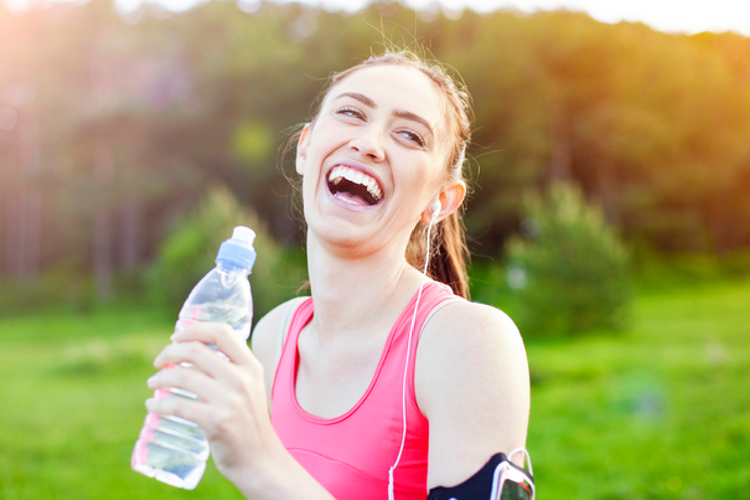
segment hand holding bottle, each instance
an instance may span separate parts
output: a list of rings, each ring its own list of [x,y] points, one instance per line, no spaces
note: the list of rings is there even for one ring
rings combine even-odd
[[[166,346],[153,363],[160,371],[148,380],[149,388],[154,390],[174,388],[194,393],[198,400],[179,398],[149,399],[146,406],[150,412],[173,415],[196,423],[202,428],[210,444],[211,452],[218,469],[234,483],[234,477],[260,466],[259,462],[273,458],[275,446],[284,449],[272,428],[267,405],[263,368],[243,340],[238,338],[226,324],[197,321],[172,335],[173,344]],[[212,344],[228,358],[218,357],[208,344]],[[171,365],[177,365],[168,371],[161,369]]]

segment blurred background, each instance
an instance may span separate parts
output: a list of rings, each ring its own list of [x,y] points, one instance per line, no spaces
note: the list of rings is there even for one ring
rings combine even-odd
[[[258,262],[251,277],[257,319],[281,301],[297,294],[306,276],[302,225],[291,182],[294,152],[283,154],[296,125],[309,120],[327,77],[393,45],[425,48],[465,81],[475,104],[476,124],[469,164],[471,191],[465,218],[473,257],[470,273],[473,299],[504,309],[516,320],[527,344],[532,376],[532,411],[528,447],[534,460],[540,499],[739,499],[750,489],[750,236],[750,40],[748,32],[686,28],[686,33],[665,32],[640,22],[610,20],[605,14],[492,6],[493,2],[332,2],[328,4],[239,0],[195,3],[63,2],[0,0],[0,399],[0,499],[89,498],[241,498],[211,466],[195,492],[177,490],[129,471],[130,453],[142,423],[152,359],[167,341],[180,306],[190,289],[211,266],[218,246],[238,223],[257,229]]]

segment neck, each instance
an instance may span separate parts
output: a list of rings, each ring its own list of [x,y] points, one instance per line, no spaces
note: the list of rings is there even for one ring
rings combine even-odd
[[[330,339],[342,335],[377,333],[389,330],[391,326],[418,288],[422,278],[421,273],[409,265],[403,256],[403,249],[387,249],[364,256],[352,258],[342,254],[332,253],[308,234],[308,265],[312,296],[315,302],[315,329],[320,337]]]

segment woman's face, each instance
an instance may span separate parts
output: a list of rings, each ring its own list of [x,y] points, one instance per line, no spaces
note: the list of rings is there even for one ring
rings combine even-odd
[[[318,118],[303,131],[298,150],[297,169],[303,176],[303,200],[308,229],[314,237],[332,242],[350,250],[356,247],[373,249],[392,243],[403,248],[422,214],[432,203],[445,185],[448,156],[451,148],[444,102],[434,83],[418,69],[402,66],[385,65],[361,69],[348,76],[330,90],[323,102]]]

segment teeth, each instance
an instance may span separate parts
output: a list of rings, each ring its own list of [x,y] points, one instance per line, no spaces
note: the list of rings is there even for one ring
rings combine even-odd
[[[376,180],[369,176],[357,170],[344,166],[338,166],[333,169],[329,175],[329,182],[335,185],[339,183],[342,179],[346,179],[350,182],[364,186],[373,197],[374,199],[379,200],[382,198],[382,192]]]

